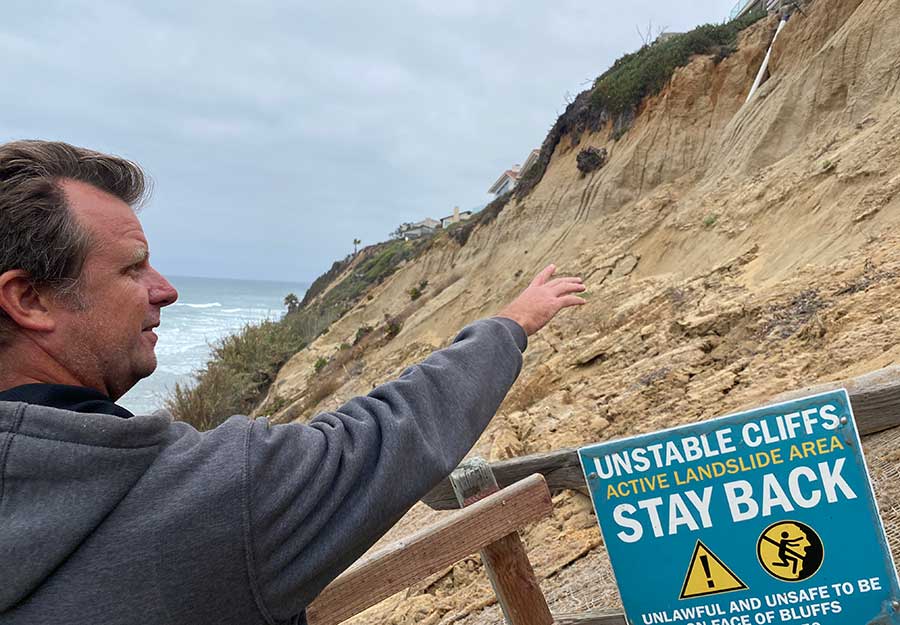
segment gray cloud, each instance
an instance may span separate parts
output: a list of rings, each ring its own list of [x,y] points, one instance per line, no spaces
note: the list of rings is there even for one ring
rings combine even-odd
[[[652,23],[675,31],[726,17],[730,4],[709,0],[676,4],[638,0],[623,4],[567,1],[541,2],[403,0],[389,3],[253,1],[203,2],[15,1],[5,3],[0,39],[5,75],[0,91],[4,103],[0,141],[24,137],[59,139],[124,155],[142,163],[155,180],[157,192],[142,216],[159,269],[175,274],[308,281],[350,251],[355,236],[370,244],[383,239],[401,221],[448,214],[456,204],[466,209],[488,201],[486,189],[509,164],[520,161],[539,143],[565,105],[565,94],[576,94],[623,53],[641,45],[635,27]]]

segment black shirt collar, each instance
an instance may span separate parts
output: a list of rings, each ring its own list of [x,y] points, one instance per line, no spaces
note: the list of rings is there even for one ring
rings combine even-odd
[[[97,390],[76,386],[56,384],[41,384],[37,383],[19,386],[0,392],[0,401],[21,402],[68,410],[83,413],[92,413],[107,414],[124,418],[129,418],[134,416],[131,412],[113,402],[110,398]]]

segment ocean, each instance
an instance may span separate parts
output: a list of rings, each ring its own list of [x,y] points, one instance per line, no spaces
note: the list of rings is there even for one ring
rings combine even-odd
[[[227,335],[235,333],[247,324],[270,319],[279,319],[286,311],[283,301],[287,293],[293,293],[302,300],[308,284],[296,283],[166,276],[179,292],[178,302],[161,310],[161,324],[156,332],[159,338],[156,348],[158,363],[157,370],[139,383],[117,402],[136,414],[146,414],[164,406],[165,399],[176,382],[187,383],[191,381],[194,373],[206,364],[211,354],[210,346]]]

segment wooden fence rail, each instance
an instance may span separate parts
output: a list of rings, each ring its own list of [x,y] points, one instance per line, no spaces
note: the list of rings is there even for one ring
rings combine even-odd
[[[484,547],[480,553],[485,571],[494,589],[507,625],[553,625],[554,619],[534,573],[524,545],[516,531]],[[451,474],[450,479],[458,501],[464,508],[497,492],[499,488],[488,463],[480,458],[474,458],[459,465]]]
[[[900,426],[900,367],[892,366],[853,379],[819,385],[785,393],[776,397],[772,403],[778,403],[802,396],[816,394],[843,387],[847,389],[860,435],[864,436]],[[551,493],[555,494],[564,489],[573,489],[588,494],[576,449],[570,448],[494,462],[490,466],[501,489],[537,472],[544,475]],[[435,510],[446,510],[460,508],[448,477],[421,500]]]
[[[323,590],[306,611],[309,625],[335,625],[405,588],[500,540],[528,524],[550,515],[552,511],[552,501],[544,478],[540,475],[534,475],[477,502],[429,527],[393,544],[355,564]]]

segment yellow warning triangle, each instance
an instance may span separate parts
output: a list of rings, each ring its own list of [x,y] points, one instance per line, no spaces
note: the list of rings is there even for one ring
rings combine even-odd
[[[719,558],[698,539],[685,578],[679,599],[686,599],[739,590],[743,590],[748,588]]]

